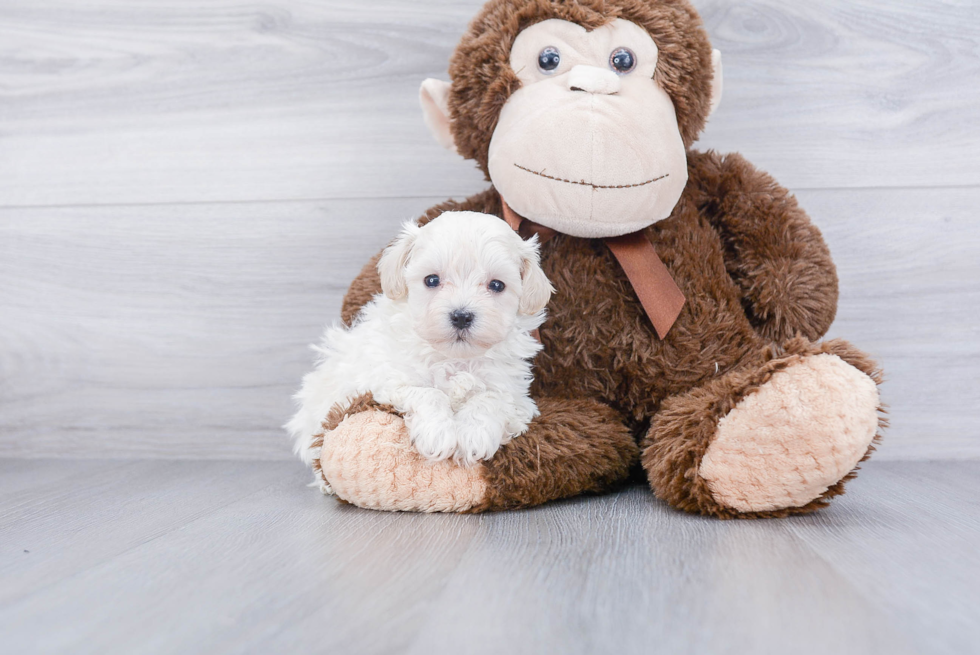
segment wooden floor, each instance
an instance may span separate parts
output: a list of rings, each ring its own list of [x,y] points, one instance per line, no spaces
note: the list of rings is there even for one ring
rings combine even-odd
[[[561,653],[835,654],[975,653],[980,639],[980,462],[869,462],[846,496],[822,513],[786,520],[725,522],[672,512],[640,485],[611,496],[575,499],[532,510],[479,516],[387,514],[345,506],[305,486],[307,472],[289,462],[0,460],[0,651],[7,653]]]

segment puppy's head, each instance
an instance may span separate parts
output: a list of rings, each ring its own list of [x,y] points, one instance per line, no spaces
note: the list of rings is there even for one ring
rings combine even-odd
[[[405,224],[400,235],[384,252],[378,264],[383,291],[390,299],[406,302],[417,332],[437,350],[449,356],[466,357],[479,355],[506,338],[521,316],[534,316],[545,308],[553,289],[540,267],[537,238],[525,242],[500,218],[472,212],[446,212],[421,228],[411,222]]]

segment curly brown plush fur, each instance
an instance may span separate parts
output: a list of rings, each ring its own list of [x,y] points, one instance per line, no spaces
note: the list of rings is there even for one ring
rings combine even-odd
[[[473,511],[529,506],[577,493],[606,490],[627,479],[637,452],[631,435],[643,439],[642,465],[656,494],[677,508],[724,518],[781,516],[815,510],[840,493],[851,472],[804,505],[767,511],[738,511],[717,501],[699,468],[718,430],[719,421],[781,371],[806,357],[832,353],[878,383],[881,375],[869,358],[844,342],[813,343],[824,335],[835,317],[838,294],[836,270],[821,235],[787,191],[740,156],[688,151],[689,184],[669,217],[644,231],[688,301],[665,339],[658,339],[628,279],[603,241],[558,235],[541,245],[541,265],[555,288],[540,335],[545,349],[537,356],[532,392],[542,412],[526,434],[506,445],[482,470],[488,495]],[[487,149],[501,108],[519,83],[507,61],[512,43],[521,29],[547,18],[562,18],[592,29],[620,16],[647,28],[659,46],[658,80],[674,102],[684,143],[691,145],[708,115],[711,76],[710,47],[696,13],[685,0],[491,0],[471,25],[452,59],[450,105],[453,135],[459,151],[487,172]],[[374,259],[363,270],[344,300],[343,317],[348,323],[380,287]],[[448,201],[425,212],[422,223],[448,210],[470,210],[501,216],[501,197],[491,188],[464,201]]]
[[[689,186],[671,217],[647,229],[648,236],[689,300],[666,340],[656,337],[624,273],[602,241],[557,236],[542,245],[542,266],[556,288],[541,335],[545,348],[536,360],[532,393],[541,402],[543,417],[529,433],[509,444],[487,466],[490,481],[489,499],[475,510],[528,506],[574,493],[608,488],[628,476],[617,434],[647,433],[643,462],[655,493],[677,507],[723,517],[779,516],[815,510],[843,491],[844,479],[808,505],[779,512],[740,513],[716,504],[695,470],[709,443],[718,420],[792,356],[799,356],[803,342],[808,353],[833,352],[879,381],[874,363],[842,342],[812,346],[807,339],[818,339],[828,329],[836,310],[837,280],[832,261],[820,234],[786,190],[737,155],[689,152]],[[534,462],[525,461],[526,448],[555,442],[572,454],[579,447],[561,425],[575,425],[580,442],[609,441],[612,451],[583,461],[553,451],[546,459],[555,463],[544,477]],[[622,433],[606,422],[549,417],[551,398],[569,398],[573,404],[601,401],[618,412]],[[444,211],[474,210],[501,216],[500,196],[491,188],[463,202],[448,201],[427,211],[420,221],[425,223]],[[343,301],[346,321],[381,288],[376,269],[368,263]],[[672,415],[692,402],[708,402],[699,418],[700,432],[673,426]],[[582,483],[583,473],[602,481],[593,488]],[[648,433],[645,423],[652,416],[654,422]]]
[[[488,490],[487,499],[473,511],[500,510],[530,506],[556,499],[588,493],[607,492],[627,479],[631,467],[639,458],[639,449],[617,412],[597,401],[539,398],[538,404],[542,416],[533,421],[527,433],[509,442],[484,466]],[[580,439],[582,434],[591,435],[588,441]]]

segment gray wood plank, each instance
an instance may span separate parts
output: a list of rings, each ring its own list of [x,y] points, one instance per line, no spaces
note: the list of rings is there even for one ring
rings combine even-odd
[[[910,463],[885,462],[864,465],[867,470],[856,481],[852,495],[827,515],[801,517],[790,522],[792,531],[857,588],[897,625],[916,626],[905,633],[922,653],[967,653],[975,651],[980,627],[980,597],[978,559],[980,551],[980,503],[975,492],[980,484],[980,462],[937,461]]]
[[[6,454],[78,456],[265,457],[289,457],[289,445],[280,427],[294,410],[290,398],[313,361],[308,345],[318,340],[324,326],[338,316],[341,296],[358,269],[396,233],[399,223],[420,213],[437,199],[328,202],[0,211],[0,450]]]
[[[980,453],[980,431],[977,426],[980,415],[980,226],[976,220],[980,189],[928,189],[920,190],[891,190],[886,194],[865,190],[844,193],[800,191],[799,200],[823,231],[839,270],[841,295],[838,316],[828,336],[846,338],[881,360],[887,380],[882,390],[892,426],[878,455],[886,457],[915,458],[977,457]]]
[[[874,604],[790,532],[786,522],[725,522],[673,513],[640,486],[609,500],[573,502],[496,516],[468,551],[409,653],[421,655],[472,643],[481,644],[469,652],[580,653],[710,653],[739,655],[745,653],[908,653],[900,626],[889,623]]]
[[[0,509],[6,499],[26,490],[31,491],[50,485],[54,486],[75,484],[77,479],[89,479],[95,475],[101,475],[114,468],[127,466],[129,462],[125,460],[110,461],[106,460],[77,460],[73,462],[50,465],[44,460],[0,458]]]
[[[289,397],[313,361],[308,346],[337,315],[341,296],[360,267],[394,234],[400,221],[416,215],[440,198],[379,200],[0,210],[0,454],[7,456],[86,456],[288,458],[289,445],[279,427],[293,411]],[[841,310],[831,335],[845,337],[881,359],[890,380],[883,389],[894,420],[879,458],[980,457],[980,314],[980,225],[974,220],[980,189],[801,191],[800,198],[828,239],[841,273]]]
[[[980,141],[980,115],[970,108],[976,105],[980,72],[980,6],[972,2],[937,2],[914,0],[835,0],[817,3],[770,0],[732,3],[726,0],[696,1],[714,46],[724,52],[724,97],[700,144],[723,152],[738,151],[791,188],[917,187],[977,184],[980,166],[974,154]],[[972,79],[970,92],[960,88],[960,80]]]
[[[193,653],[269,652],[253,645],[269,641],[274,652],[300,652],[285,645],[298,638],[303,649],[318,652],[393,652],[416,632],[429,597],[437,594],[481,522],[477,516],[434,516],[384,514],[346,507],[306,486],[307,476],[297,465],[280,463],[210,463],[218,475],[199,475],[176,484],[174,502],[200,502],[213,494],[212,485],[231,492],[252,480],[254,493],[121,552],[111,560],[82,569],[59,585],[41,588],[14,603],[0,604],[0,631],[6,646],[17,652],[76,652]],[[38,628],[63,610],[72,614],[54,630]],[[297,635],[292,627],[314,614],[321,619]],[[201,463],[179,462],[174,467],[189,469]],[[270,475],[281,481],[265,489]],[[102,514],[96,506],[89,514]]]
[[[445,76],[449,54],[481,0],[387,0],[365,5],[349,0],[320,3],[280,0],[253,6],[232,0],[202,4],[158,0],[136,6],[120,0],[101,0],[83,5],[65,0],[11,0],[0,6],[0,206],[467,195],[483,184],[473,166],[440,149],[427,134],[419,115],[416,88],[426,76]],[[703,138],[703,146],[740,151],[792,188],[957,185],[980,184],[980,117],[974,109],[980,102],[980,15],[974,3],[936,0],[837,0],[817,4],[770,0],[733,4],[719,0],[698,1],[714,44],[725,52],[726,97]]]
[[[81,462],[80,471],[73,471],[74,462],[64,459],[59,462],[19,460],[19,467],[38,476],[33,487],[0,496],[0,531],[3,554],[0,558],[0,607],[4,607],[60,581],[100,565],[130,550],[180,528],[200,517],[290,476],[306,480],[300,464],[148,461],[127,462],[119,461]]]
[[[978,505],[972,493],[980,476],[980,463],[870,462],[849,493],[824,512],[791,520],[723,522],[670,511],[641,486],[605,497],[575,499],[527,511],[477,516],[431,516],[378,513],[345,506],[306,487],[298,467],[286,464],[173,462],[146,472],[151,486],[163,488],[174,505],[199,504],[238,493],[238,499],[174,522],[170,513],[147,511],[139,501],[144,490],[113,472],[114,484],[81,485],[78,501],[66,504],[43,485],[38,485],[34,513],[14,522],[19,540],[62,542],[60,557],[71,562],[80,550],[112,554],[0,605],[0,637],[11,652],[258,653],[266,652],[559,653],[623,652],[720,653],[969,653],[980,634],[980,601],[975,583],[980,572]],[[5,579],[28,561],[4,548],[0,554]],[[78,523],[107,528],[76,532]],[[47,460],[37,468],[62,466]],[[251,481],[254,493],[240,494]]]

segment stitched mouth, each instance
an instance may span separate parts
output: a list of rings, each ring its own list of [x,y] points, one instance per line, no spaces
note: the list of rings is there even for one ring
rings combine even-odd
[[[598,185],[590,182],[565,179],[548,175],[543,172],[535,171],[515,163],[514,166],[519,169],[538,176],[555,181],[582,186],[588,186],[594,189],[622,189],[639,187],[647,185],[661,180],[667,178],[670,174],[665,174],[640,183],[616,185]]]

